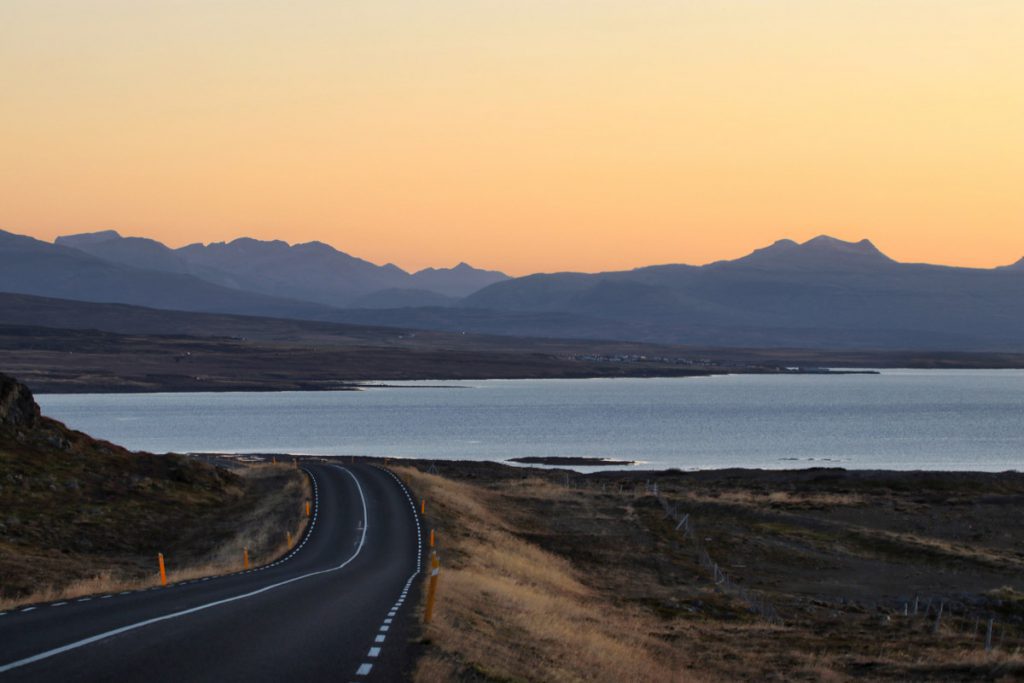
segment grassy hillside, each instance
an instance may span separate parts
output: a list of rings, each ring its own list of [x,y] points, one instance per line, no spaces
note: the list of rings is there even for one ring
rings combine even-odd
[[[93,592],[132,581],[156,581],[156,553],[164,552],[172,579],[197,571],[213,573],[240,563],[242,546],[250,546],[253,559],[262,563],[279,552],[285,541],[285,530],[296,532],[302,520],[301,509],[308,484],[299,472],[283,466],[236,473],[182,456],[135,453],[69,429],[62,424],[41,416],[27,388],[12,379],[0,374],[0,606],[65,594]]]
[[[424,631],[425,650],[415,679],[421,683],[448,681],[673,681],[1020,680],[1024,673],[1024,531],[1017,522],[1024,511],[1024,474],[849,472],[837,470],[580,474],[475,463],[434,463],[441,475],[427,474],[410,462],[400,471],[427,502],[428,524],[436,530],[442,563],[435,620]],[[988,618],[994,622],[992,653],[983,651]]]

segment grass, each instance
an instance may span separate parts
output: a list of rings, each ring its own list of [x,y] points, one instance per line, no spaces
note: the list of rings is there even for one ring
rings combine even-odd
[[[251,567],[271,563],[289,549],[286,531],[290,531],[295,544],[308,523],[301,507],[304,500],[311,498],[311,488],[307,477],[285,465],[254,465],[238,470],[239,476],[222,510],[209,509],[197,521],[199,528],[177,529],[183,540],[164,553],[168,584],[197,578],[231,573],[243,569],[243,549],[248,548]],[[156,552],[108,555],[97,553],[58,554],[57,563],[64,558],[68,572],[55,572],[51,565],[52,551],[44,547],[25,548],[4,543],[0,545],[0,558],[10,561],[13,555],[24,561],[20,565],[32,567],[32,559],[41,560],[38,572],[24,570],[17,583],[32,587],[14,594],[0,595],[0,610],[7,610],[18,606],[64,600],[90,595],[146,588],[160,584]]]
[[[410,478],[413,488],[430,501],[430,518],[437,526],[442,568],[435,619],[425,630],[432,649],[420,660],[414,679],[421,683],[455,680],[465,676],[494,681],[666,681],[672,678],[672,650],[666,642],[648,633],[659,625],[637,609],[608,601],[582,581],[570,562],[517,537],[515,525],[499,512],[504,501],[483,489],[406,469],[397,472]],[[554,491],[541,486],[538,495],[552,495]]]
[[[437,530],[441,570],[434,621],[422,631],[424,648],[414,676],[418,683],[449,681],[916,681],[1021,680],[1024,676],[1024,595],[1013,554],[994,552],[1017,528],[999,523],[1020,513],[1003,499],[969,509],[947,505],[949,486],[939,478],[923,487],[919,475],[886,474],[885,483],[830,473],[823,483],[808,482],[816,473],[806,473],[800,491],[779,474],[696,474],[662,478],[658,483],[691,514],[700,542],[742,587],[768,597],[784,617],[782,625],[763,622],[738,597],[715,586],[658,502],[628,479],[614,481],[606,474],[565,485],[562,474],[461,463],[435,464],[445,476],[424,473],[411,466],[396,469],[428,503],[428,524]],[[919,616],[902,616],[903,598],[889,592],[894,589],[936,598],[927,617],[923,598]],[[983,650],[985,609],[997,618],[993,652]],[[974,546],[958,539],[958,524],[969,524],[978,541]],[[945,612],[936,633],[935,609],[945,594]],[[1022,482],[1002,477],[999,487],[1019,487]]]

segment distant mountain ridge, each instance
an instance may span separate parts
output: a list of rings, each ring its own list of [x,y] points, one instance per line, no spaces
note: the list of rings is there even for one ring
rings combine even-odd
[[[514,278],[464,265],[409,274],[393,265],[378,266],[317,242],[294,245],[248,239],[170,249],[156,241],[104,232],[58,238],[56,245],[0,232],[0,261],[13,265],[0,270],[0,290],[71,299],[128,303],[158,308],[263,315],[358,324],[506,335],[620,340],[722,347],[775,347],[976,351],[1024,351],[1024,260],[1002,268],[979,269],[896,262],[866,240],[848,242],[823,235],[802,243],[784,239],[737,259],[700,266],[668,264],[615,272],[538,274]]]
[[[220,286],[186,273],[137,267],[97,258],[75,248],[46,242],[0,230],[0,291],[83,301],[132,304],[167,309],[200,312],[232,312],[241,314],[299,318],[326,316],[333,309],[310,302],[284,299]]]
[[[464,263],[450,269],[427,269],[411,274],[390,263],[380,266],[352,256],[321,242],[310,242],[291,245],[281,240],[265,241],[242,237],[230,242],[198,243],[172,249],[154,240],[122,236],[115,230],[59,236],[54,244],[74,248],[109,262],[175,273],[186,273],[221,286],[275,296],[309,301],[335,307],[359,305],[359,301],[378,293],[403,291],[408,292],[406,305],[422,305],[429,300],[432,305],[446,305],[483,287],[509,278],[504,273],[476,269]]]

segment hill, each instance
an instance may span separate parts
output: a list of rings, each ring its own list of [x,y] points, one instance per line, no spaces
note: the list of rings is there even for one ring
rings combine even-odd
[[[296,471],[285,467],[245,477],[191,458],[133,453],[111,443],[99,441],[42,416],[28,387],[8,376],[0,375],[0,548],[0,611],[15,603],[107,590],[131,581],[155,582],[157,552],[165,553],[170,572],[182,577],[186,571],[216,573],[224,561],[236,566],[243,543],[253,547],[253,560],[267,562],[281,546],[283,529],[298,529],[306,483]],[[273,529],[273,537],[264,537],[268,526]]]

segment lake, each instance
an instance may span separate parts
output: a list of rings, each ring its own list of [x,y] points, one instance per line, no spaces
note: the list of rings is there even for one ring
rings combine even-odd
[[[422,458],[503,460],[515,456],[591,456],[641,460],[644,468],[824,467],[1001,471],[1024,468],[1024,371],[887,370],[877,375],[735,375],[701,378],[396,382],[385,388],[340,392],[107,394],[37,396],[44,413],[90,434],[138,450],[157,452],[244,452],[395,456]]]

